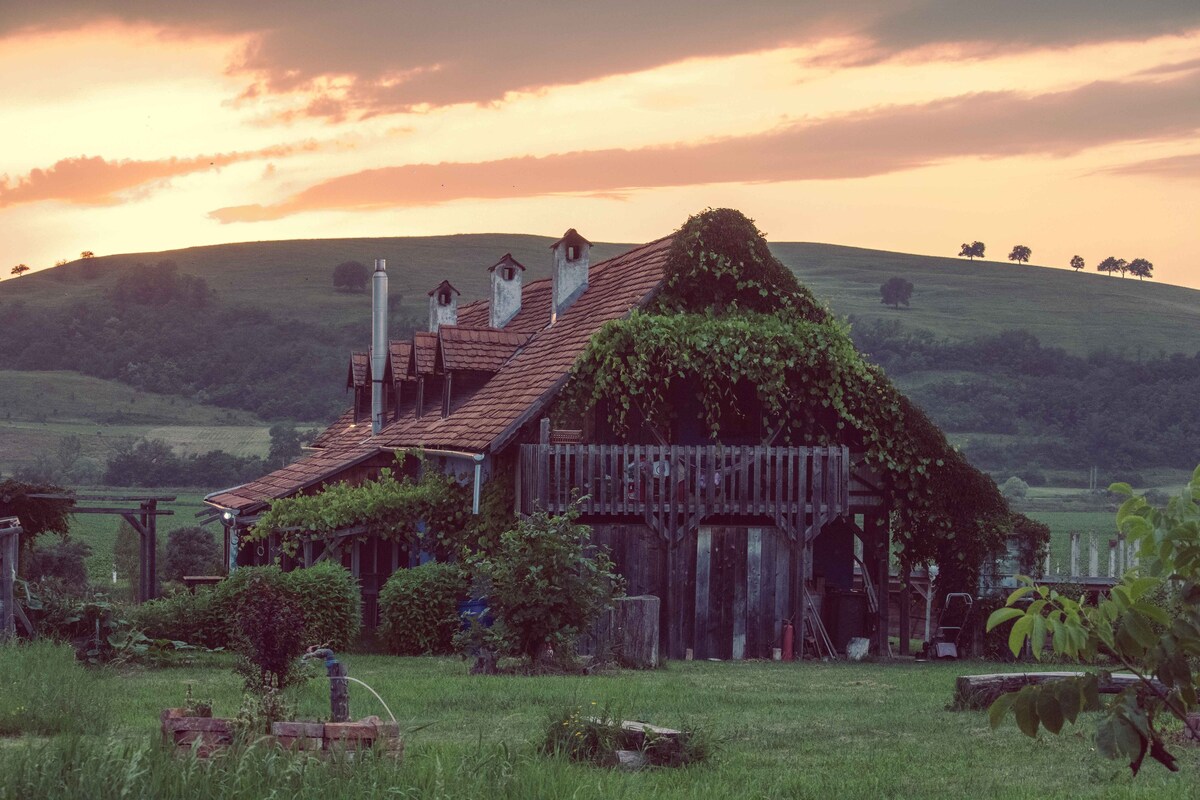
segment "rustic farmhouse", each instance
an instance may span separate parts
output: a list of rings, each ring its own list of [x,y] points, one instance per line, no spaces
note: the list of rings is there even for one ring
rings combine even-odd
[[[351,355],[346,384],[354,404],[313,442],[310,454],[251,483],[212,493],[205,500],[222,513],[231,564],[282,562],[286,569],[334,558],[361,580],[368,625],[376,612],[374,598],[391,572],[417,563],[421,555],[406,543],[370,537],[361,528],[307,540],[297,555],[282,554],[274,537],[239,550],[238,539],[273,501],[341,481],[358,482],[395,463],[395,454],[413,448],[472,488],[476,511],[482,486],[495,476],[512,476],[517,513],[561,512],[578,496],[596,544],[608,547],[630,594],[654,594],[661,599],[661,648],[667,657],[763,658],[779,647],[783,622],[795,621],[801,649],[829,647],[843,647],[846,636],[872,633],[875,647],[887,648],[889,602],[876,600],[889,580],[889,510],[880,479],[848,440],[807,447],[782,441],[762,423],[751,392],[738,419],[715,441],[683,411],[669,430],[639,424],[618,433],[600,406],[564,425],[554,411],[574,366],[600,328],[650,304],[661,290],[672,236],[638,247],[618,257],[592,265],[589,241],[572,229],[550,247],[552,278],[523,284],[524,266],[507,254],[490,267],[491,297],[459,306],[459,292],[446,281],[429,291],[428,329],[405,341],[390,341],[386,332],[387,266],[377,262],[373,280],[374,312],[371,350]],[[682,407],[698,402],[684,390],[671,399]],[[821,606],[830,630],[814,622]],[[900,619],[906,645],[908,613]]]

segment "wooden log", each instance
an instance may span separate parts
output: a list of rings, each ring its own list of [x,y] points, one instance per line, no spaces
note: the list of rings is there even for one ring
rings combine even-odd
[[[331,720],[336,723],[344,723],[350,719],[348,682],[346,678],[347,670],[346,666],[338,661],[327,665],[327,669],[330,681]]]
[[[634,669],[656,668],[659,664],[660,598],[652,595],[616,598],[613,608],[609,609],[593,627],[589,637],[594,643],[594,654],[603,659],[610,658],[623,667]]]
[[[1031,685],[1037,685],[1066,678],[1080,677],[1088,673],[1080,672],[1047,672],[1027,673],[1022,672],[958,676],[956,682],[953,709],[986,709],[1000,695]],[[1113,673],[1109,679],[1099,675],[1098,690],[1102,693],[1117,693],[1131,686],[1139,685],[1141,681],[1137,676],[1127,673]],[[1154,684],[1160,689],[1166,689],[1155,679]]]

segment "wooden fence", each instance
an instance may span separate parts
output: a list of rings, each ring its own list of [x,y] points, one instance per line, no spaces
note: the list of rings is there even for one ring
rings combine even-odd
[[[538,508],[559,514],[578,500],[582,513],[594,516],[635,516],[643,518],[662,538],[677,541],[694,530],[705,516],[758,516],[772,519],[791,538],[812,538],[826,522],[848,511],[850,504],[850,454],[846,447],[804,447],[552,444],[521,446],[520,496],[522,512],[531,513]]]

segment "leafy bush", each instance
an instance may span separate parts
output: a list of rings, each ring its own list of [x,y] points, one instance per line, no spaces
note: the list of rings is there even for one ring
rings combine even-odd
[[[282,689],[297,679],[296,662],[305,649],[305,642],[297,633],[303,630],[304,619],[295,592],[269,570],[247,570],[248,574],[234,595],[231,609],[238,622],[232,632],[232,645],[241,657],[236,669],[245,678],[247,690]]]
[[[128,615],[131,626],[153,639],[166,639],[183,641],[193,645],[216,649],[229,646],[228,629],[215,589],[211,587],[198,587],[194,593],[183,591],[167,595],[131,608]]]
[[[453,651],[452,639],[460,626],[456,603],[467,593],[467,580],[459,566],[451,563],[430,562],[417,567],[399,570],[389,578],[379,595],[380,615],[380,638],[387,652],[402,655],[446,654]]]
[[[282,573],[282,580],[296,594],[303,621],[303,635],[306,645],[325,643],[334,650],[345,650],[357,639],[361,628],[361,592],[357,580],[345,569],[337,564],[323,562],[310,567]]]
[[[1001,493],[1007,499],[1023,498],[1028,494],[1029,485],[1019,477],[1014,475],[1007,479],[1001,486]]]
[[[24,563],[23,575],[27,580],[40,581],[50,579],[59,581],[65,589],[81,592],[87,588],[87,574],[85,561],[92,553],[90,546],[84,542],[71,539],[61,539],[50,544],[40,543],[34,546],[28,553]]]
[[[186,575],[211,575],[221,568],[221,549],[212,533],[196,526],[175,529],[168,534],[162,577],[166,580],[181,582]]]
[[[524,656],[536,663],[552,642],[567,642],[594,622],[622,589],[622,579],[613,572],[614,564],[603,551],[590,558],[586,554],[591,529],[576,522],[580,512],[575,508],[558,517],[538,513],[520,520],[516,528],[501,535],[499,544],[494,553],[477,553],[467,557],[472,577],[485,587],[490,609],[496,620],[492,630],[497,643],[506,654]]]

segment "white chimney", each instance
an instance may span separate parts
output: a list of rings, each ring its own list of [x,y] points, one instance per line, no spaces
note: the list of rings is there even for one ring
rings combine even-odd
[[[503,328],[520,311],[522,295],[522,277],[525,267],[513,258],[510,253],[506,253],[499,262],[489,268],[491,284],[491,300],[489,306],[489,328]]]
[[[552,323],[585,291],[588,285],[589,254],[591,243],[572,228],[567,231],[561,239],[550,246],[554,259],[552,274],[552,300],[551,319]]]
[[[439,285],[429,292],[429,332],[436,332],[441,325],[457,325],[457,297],[460,292],[447,281],[443,281]]]
[[[379,435],[384,425],[384,381],[389,353],[387,324],[388,282],[385,259],[376,259],[374,272],[372,278],[372,336],[371,359],[372,400],[371,413],[373,435]]]

